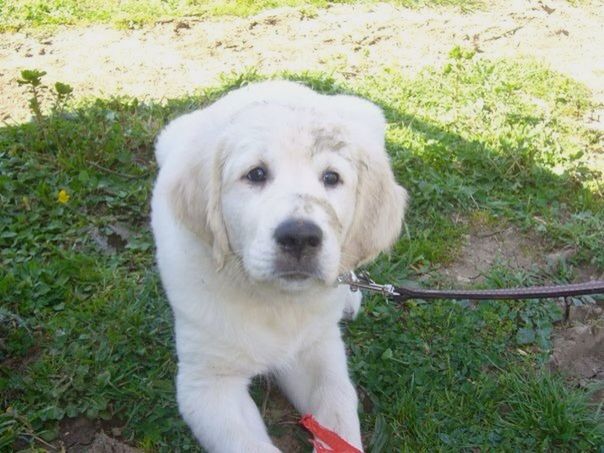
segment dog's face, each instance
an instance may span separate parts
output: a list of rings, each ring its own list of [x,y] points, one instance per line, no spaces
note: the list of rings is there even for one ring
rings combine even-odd
[[[231,250],[240,258],[244,269],[251,278],[258,281],[276,281],[280,286],[291,289],[305,287],[314,281],[331,282],[337,277],[340,268],[342,245],[351,225],[355,210],[357,183],[357,169],[349,132],[329,120],[321,122],[309,111],[297,111],[281,106],[260,105],[241,113],[233,122],[224,145],[224,161],[222,173],[222,211]]]
[[[268,102],[254,103],[232,115],[213,143],[213,149],[184,176],[186,181],[175,188],[175,205],[180,217],[205,240],[213,243],[216,261],[239,266],[250,280],[292,291],[304,289],[317,284],[332,284],[339,274],[370,260],[393,243],[400,230],[406,199],[406,192],[395,183],[383,145],[384,121],[379,109],[366,101],[346,96],[317,96],[316,104],[300,106]],[[191,204],[204,206],[204,210],[191,209]]]

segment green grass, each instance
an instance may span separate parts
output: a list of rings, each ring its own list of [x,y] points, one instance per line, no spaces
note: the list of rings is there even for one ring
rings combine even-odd
[[[125,0],[0,0],[0,30],[16,30],[25,27],[51,27],[59,25],[78,25],[94,23],[111,23],[121,27],[133,28],[158,21],[189,16],[249,16],[266,9],[287,6],[300,8],[304,14],[312,16],[316,14],[316,8],[323,8],[335,3],[375,3],[377,0],[339,0],[335,1],[323,0],[232,0],[228,1],[216,0]],[[479,0],[390,0],[393,4],[410,7],[441,5],[456,5],[466,9],[475,7],[480,4]]]
[[[148,223],[149,195],[156,168],[152,156],[152,143],[159,129],[176,115],[207,104],[230,89],[260,77],[252,72],[225,80],[221,87],[163,104],[141,102],[130,98],[79,100],[50,109],[42,106],[36,120],[0,129],[0,267],[0,451],[39,445],[56,439],[61,421],[68,417],[85,416],[123,427],[124,440],[150,451],[199,450],[177,413],[174,397],[175,362],[170,311],[158,281]],[[487,285],[499,286],[571,279],[573,266],[590,265],[604,270],[604,204],[601,175],[582,165],[583,154],[597,151],[602,135],[584,128],[580,120],[590,106],[587,89],[569,79],[531,62],[475,61],[470,54],[455,48],[445,68],[427,70],[411,80],[394,71],[342,85],[321,74],[285,74],[324,92],[356,92],[382,105],[389,121],[387,144],[398,180],[409,189],[412,199],[405,232],[390,256],[382,257],[369,269],[379,281],[400,281],[437,268],[456,252],[465,229],[451,219],[454,214],[510,224],[537,237],[547,247],[575,246],[580,252],[565,268],[513,272],[502,263],[487,274]],[[362,396],[361,419],[369,451],[449,451],[470,450],[541,451],[602,451],[604,436],[602,410],[589,405],[586,392],[566,384],[560,376],[548,374],[544,366],[553,322],[561,316],[552,302],[483,303],[472,311],[462,302],[412,303],[403,311],[378,297],[369,297],[359,318],[345,326],[351,372]],[[93,231],[114,239],[116,250],[104,251],[95,243]],[[125,243],[116,239],[112,229],[117,224],[126,225],[132,235]],[[61,189],[70,196],[66,204],[58,201]]]

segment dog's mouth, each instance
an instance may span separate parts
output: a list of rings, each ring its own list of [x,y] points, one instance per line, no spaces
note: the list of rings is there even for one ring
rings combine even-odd
[[[316,280],[320,277],[314,273],[302,271],[289,271],[287,272],[281,272],[276,274],[276,278],[292,282],[302,281],[315,278]]]
[[[273,266],[273,277],[282,282],[289,283],[300,283],[312,280],[322,280],[323,278],[320,265],[317,261],[316,257],[308,257],[301,260],[295,261],[286,256],[280,255],[275,259]]]
[[[287,271],[282,271],[274,273],[274,282],[278,287],[287,292],[297,292],[306,291],[318,285],[324,284],[323,276],[317,272],[300,270],[289,270]]]

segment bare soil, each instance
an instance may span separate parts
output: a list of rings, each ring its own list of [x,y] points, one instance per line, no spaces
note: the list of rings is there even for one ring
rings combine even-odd
[[[100,420],[93,420],[83,417],[63,419],[60,424],[60,432],[56,447],[57,451],[64,451],[68,453],[139,453],[142,451],[131,446],[118,439],[121,433],[121,429],[117,425],[121,424],[114,421],[101,422]]]
[[[272,73],[282,70],[321,70],[346,78],[378,71],[385,67],[397,68],[412,75],[427,65],[438,65],[444,62],[450,49],[457,44],[474,48],[479,56],[487,58],[528,56],[538,59],[586,84],[600,103],[604,102],[604,2],[581,2],[581,6],[573,6],[564,0],[493,0],[486,10],[467,13],[451,8],[409,10],[386,4],[362,5],[336,5],[309,15],[290,8],[271,10],[249,18],[186,19],[161,23],[137,30],[118,30],[102,25],[80,28],[63,28],[48,37],[30,33],[0,34],[0,121],[22,121],[29,116],[22,88],[15,83],[21,69],[47,70],[47,83],[62,82],[72,84],[78,96],[103,96],[126,94],[145,99],[159,99],[177,97],[217,82],[221,73],[240,72],[252,66],[262,73]],[[599,109],[589,118],[595,128],[604,125],[604,110]]]
[[[264,400],[261,409],[262,415],[267,424],[270,436],[276,446],[283,452],[300,453],[306,451],[310,451],[310,444],[309,440],[310,436],[299,423],[300,415],[284,396],[283,396],[273,383],[271,386],[265,388]]]
[[[482,281],[484,276],[493,266],[500,265],[519,271],[537,270],[556,265],[562,260],[569,260],[576,253],[576,249],[566,249],[548,252],[546,248],[537,238],[528,236],[511,225],[488,225],[478,220],[468,221],[461,218],[460,222],[468,223],[468,232],[465,236],[458,256],[439,272],[455,286],[465,286]],[[597,404],[604,403],[604,301],[593,304],[588,303],[566,306],[565,300],[560,300],[560,306],[566,313],[564,321],[558,324],[552,336],[552,350],[549,362],[550,369],[560,373],[567,378],[572,385],[577,385],[592,391],[591,400]],[[575,277],[576,281],[604,280],[604,274],[591,267],[575,269]]]
[[[442,274],[454,282],[462,286],[482,281],[485,274],[494,266],[500,264],[512,269],[528,271],[536,267],[543,267],[545,262],[543,255],[543,250],[534,239],[526,236],[511,226],[495,226],[475,225],[470,228],[470,232],[464,236],[461,249],[455,260],[441,270]]]
[[[559,372],[568,378],[571,383],[592,391],[591,400],[597,404],[604,404],[604,311],[601,306],[592,305],[571,307],[567,323],[558,327],[553,336],[553,349],[549,363],[550,369]]]
[[[142,453],[142,450],[130,446],[105,434],[104,431],[96,434],[93,442],[89,449],[83,450],[89,453]]]
[[[602,310],[597,307],[593,307],[598,309],[595,314],[596,318],[583,323],[579,323],[562,331],[554,340],[554,352],[551,358],[550,364],[552,368],[580,378],[604,380],[604,325],[597,318],[601,318]]]

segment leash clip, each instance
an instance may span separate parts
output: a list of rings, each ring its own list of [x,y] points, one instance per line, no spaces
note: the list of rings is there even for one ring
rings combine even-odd
[[[362,271],[357,275],[353,270],[348,272],[337,277],[338,284],[347,284],[353,292],[363,289],[374,292],[380,292],[384,297],[392,296],[396,296],[400,295],[396,291],[394,286],[390,284],[381,285],[372,280],[369,273],[366,271]]]

